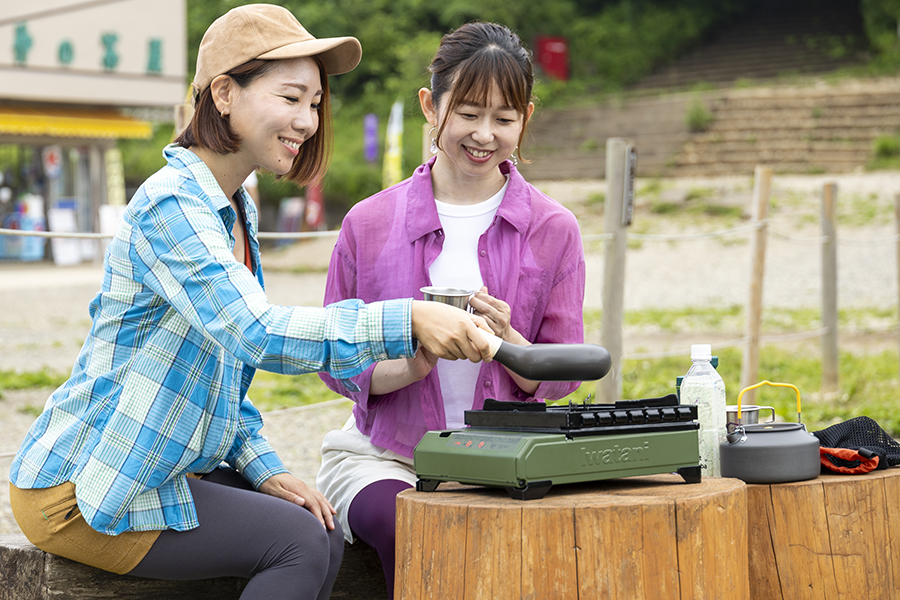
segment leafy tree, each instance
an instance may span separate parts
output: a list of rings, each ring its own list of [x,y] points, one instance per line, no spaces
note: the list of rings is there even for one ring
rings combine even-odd
[[[862,0],[861,5],[865,30],[870,43],[884,61],[895,67],[900,63],[900,18],[900,0]]]

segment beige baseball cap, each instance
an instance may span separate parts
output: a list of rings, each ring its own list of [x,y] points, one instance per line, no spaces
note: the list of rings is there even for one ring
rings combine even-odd
[[[253,59],[264,59],[269,60],[319,56],[329,74],[341,74],[353,70],[359,63],[362,51],[359,41],[353,37],[340,37],[317,39],[307,32],[292,13],[283,7],[269,4],[249,4],[232,9],[212,23],[204,35],[200,44],[193,86],[195,97],[209,85],[214,78]]]

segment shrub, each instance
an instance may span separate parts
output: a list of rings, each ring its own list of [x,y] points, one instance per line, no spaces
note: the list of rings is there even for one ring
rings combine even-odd
[[[686,125],[691,132],[696,133],[706,131],[714,120],[714,115],[698,97],[692,101],[689,105],[686,113],[685,120]]]
[[[873,152],[877,158],[890,158],[900,155],[900,138],[897,136],[880,136],[873,141]]]

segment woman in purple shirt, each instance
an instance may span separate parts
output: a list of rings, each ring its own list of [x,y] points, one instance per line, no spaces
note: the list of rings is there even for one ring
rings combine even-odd
[[[514,166],[532,111],[533,76],[531,54],[508,28],[490,23],[470,23],[445,36],[430,67],[432,88],[419,90],[420,105],[431,127],[433,157],[408,179],[357,204],[346,217],[329,266],[325,303],[356,297],[366,302],[411,296],[422,298],[421,287],[432,285],[480,290],[470,301],[471,309],[486,320],[496,335],[513,344],[582,342],[585,265],[577,220],[568,210],[526,182]],[[463,427],[464,410],[482,408],[485,398],[511,400],[560,399],[575,390],[578,383],[527,381],[496,362],[480,364],[439,359],[421,347],[414,358],[381,362],[348,382],[321,375],[330,388],[355,401],[352,417],[341,431],[330,432],[325,438],[318,487],[333,502],[347,538],[357,537],[376,548],[381,558],[389,591],[393,592],[395,495],[414,484],[413,450],[426,431]]]

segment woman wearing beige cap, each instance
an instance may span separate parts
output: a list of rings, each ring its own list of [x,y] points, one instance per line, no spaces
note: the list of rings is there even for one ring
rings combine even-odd
[[[325,169],[330,125],[327,75],[347,72],[358,64],[362,49],[355,38],[314,39],[286,9],[271,5],[248,5],[234,9],[213,23],[201,42],[193,88],[194,115],[187,129],[164,152],[168,164],[144,183],[132,199],[105,257],[102,288],[90,305],[92,327],[68,381],[54,392],[18,450],[10,472],[12,510],[26,537],[42,550],[114,572],[163,579],[198,579],[225,576],[250,578],[241,598],[328,598],[339,567],[343,546],[342,532],[326,497],[289,473],[260,431],[263,419],[246,395],[256,368],[285,373],[324,371],[341,380],[356,376],[375,361],[414,356],[418,344],[445,358],[487,359],[490,348],[475,332],[485,321],[444,305],[402,299],[367,304],[352,299],[319,309],[270,305],[264,292],[257,234],[257,210],[241,184],[255,168],[264,168],[302,185],[318,179]]]

